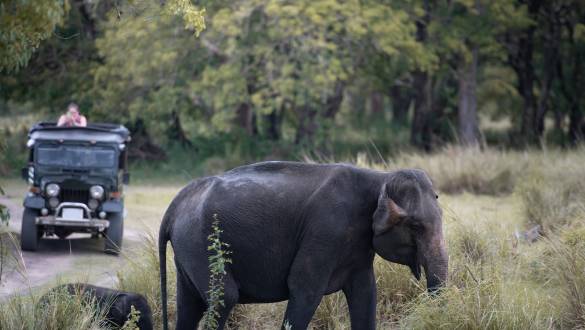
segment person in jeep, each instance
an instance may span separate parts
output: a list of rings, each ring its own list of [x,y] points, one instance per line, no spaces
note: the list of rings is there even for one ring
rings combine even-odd
[[[74,126],[79,127],[87,127],[87,121],[86,117],[80,114],[78,105],[73,102],[69,104],[67,112],[65,114],[61,115],[58,121],[57,126],[62,127],[70,127]]]

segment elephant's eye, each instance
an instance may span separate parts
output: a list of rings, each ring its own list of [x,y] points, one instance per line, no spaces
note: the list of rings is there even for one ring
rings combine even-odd
[[[423,227],[421,223],[414,221],[410,221],[408,224],[410,228],[414,229],[412,230],[420,231],[424,228]]]
[[[440,197],[436,194],[435,193],[435,198],[438,199]]]

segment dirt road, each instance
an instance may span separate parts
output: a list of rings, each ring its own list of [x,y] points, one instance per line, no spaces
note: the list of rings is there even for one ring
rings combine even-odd
[[[29,289],[52,285],[58,282],[81,281],[104,286],[112,286],[116,280],[116,272],[126,264],[128,257],[124,255],[118,256],[106,255],[103,251],[103,238],[97,239],[91,239],[89,235],[75,234],[64,240],[56,239],[42,239],[37,252],[20,252],[15,248],[16,256],[4,271],[0,283],[0,300],[11,294],[17,294]],[[157,226],[169,200],[178,188],[170,188],[162,194],[157,194],[157,188],[149,189],[138,188],[133,190],[129,189],[126,199],[126,206],[131,208],[126,219],[123,244],[124,254],[129,253],[139,248],[144,231],[153,231]],[[10,229],[15,236],[19,235],[23,210],[22,203],[23,192],[18,189],[8,190],[6,196],[0,196],[0,203],[8,206],[11,214]],[[144,201],[156,197],[158,203],[146,205]]]

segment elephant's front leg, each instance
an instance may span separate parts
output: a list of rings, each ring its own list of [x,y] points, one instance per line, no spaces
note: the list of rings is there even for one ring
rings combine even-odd
[[[327,288],[328,283],[333,270],[332,258],[330,256],[334,254],[327,251],[321,251],[317,253],[313,250],[306,249],[298,253],[293,264],[288,278],[289,298],[282,329],[289,328],[295,330],[303,330],[307,328]]]
[[[314,292],[303,291],[294,293],[291,292],[287,306],[283,323],[282,329],[303,330],[307,328],[322,298],[323,294]]]
[[[354,272],[343,289],[343,291],[346,297],[350,314],[352,330],[375,330],[376,300],[376,289],[374,272],[372,268],[366,268],[361,270]]]

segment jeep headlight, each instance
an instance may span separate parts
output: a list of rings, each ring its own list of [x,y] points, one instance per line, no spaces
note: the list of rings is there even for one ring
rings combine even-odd
[[[104,195],[104,190],[102,186],[96,185],[97,186],[92,186],[89,191],[90,191],[90,195],[93,199],[100,200],[102,199]]]
[[[45,191],[46,195],[50,197],[55,197],[59,195],[60,189],[59,185],[55,183],[51,183],[46,186]]]

